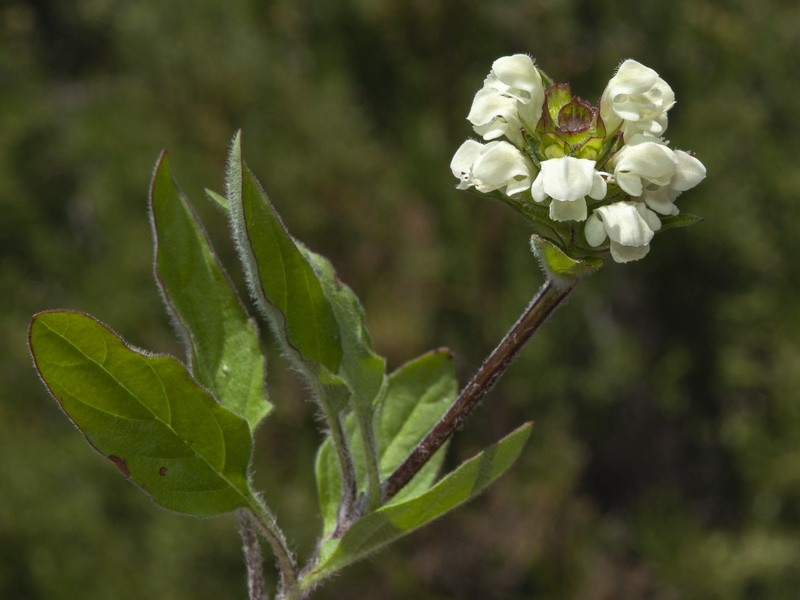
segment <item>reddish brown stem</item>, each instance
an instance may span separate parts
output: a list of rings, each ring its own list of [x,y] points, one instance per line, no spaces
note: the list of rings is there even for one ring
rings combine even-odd
[[[491,390],[522,348],[547,318],[569,295],[575,288],[579,280],[565,284],[560,282],[556,285],[548,279],[539,291],[520,318],[509,331],[485,361],[448,411],[385,482],[382,491],[382,503],[388,501],[412,479],[434,454],[461,426],[487,393]]]

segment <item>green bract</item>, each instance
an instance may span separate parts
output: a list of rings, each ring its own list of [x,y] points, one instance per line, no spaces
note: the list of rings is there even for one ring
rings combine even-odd
[[[600,155],[610,150],[603,146],[606,136],[606,129],[597,109],[584,100],[573,96],[569,84],[554,84],[545,91],[545,110],[536,128],[536,138],[529,138],[529,150],[539,161],[567,156],[593,160],[597,160]]]

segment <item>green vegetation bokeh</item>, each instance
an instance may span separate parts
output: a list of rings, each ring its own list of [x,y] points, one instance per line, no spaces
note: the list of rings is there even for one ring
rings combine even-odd
[[[146,197],[151,170],[162,147],[167,148],[177,178],[202,215],[234,278],[241,279],[222,216],[203,196],[205,186],[221,191],[227,145],[236,129],[243,128],[245,155],[294,235],[331,260],[364,302],[376,347],[395,366],[435,346],[454,349],[463,383],[527,303],[543,279],[529,250],[527,226],[502,206],[455,189],[448,161],[471,129],[464,117],[494,58],[528,52],[548,74],[594,101],[617,65],[628,56],[656,69],[677,93],[667,136],[675,147],[695,151],[708,168],[708,179],[679,199],[680,209],[705,217],[702,225],[657,236],[645,261],[610,266],[586,281],[526,350],[451,446],[450,467],[526,420],[536,420],[533,438],[517,466],[480,499],[329,582],[316,598],[538,600],[790,599],[800,594],[800,263],[796,248],[800,227],[800,3],[784,0],[522,1],[384,0],[136,0],[6,0],[0,6],[0,332],[4,341],[0,365],[0,595],[4,600],[245,598],[244,568],[233,517],[196,521],[159,510],[86,445],[36,379],[26,347],[27,322],[37,310],[67,307],[91,312],[139,347],[181,355],[154,285]],[[259,433],[255,476],[300,553],[308,551],[320,526],[312,475],[313,455],[321,437],[303,389],[278,356],[270,356],[270,392],[277,409]]]

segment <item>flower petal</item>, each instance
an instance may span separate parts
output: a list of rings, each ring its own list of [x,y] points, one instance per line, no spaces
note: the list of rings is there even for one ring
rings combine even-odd
[[[615,178],[620,186],[627,193],[635,197],[641,196],[643,189],[642,179],[660,186],[668,185],[675,174],[678,161],[673,151],[660,141],[650,136],[638,135],[622,147],[613,160]]]
[[[606,91],[615,96],[620,95],[642,94],[651,89],[655,84],[659,78],[656,71],[632,59],[627,59],[621,63],[612,79],[610,80]]]
[[[674,190],[680,192],[690,189],[700,183],[706,176],[706,168],[699,159],[684,151],[678,150],[674,152],[677,159],[677,167],[674,175],[670,182],[670,187]]]
[[[562,157],[548,160],[541,162],[541,172],[539,176],[542,180],[543,188],[547,195],[556,200],[570,201],[585,197],[593,190],[595,161],[570,157]]]
[[[451,161],[450,167],[453,174],[456,178],[462,179],[471,172],[473,165],[480,155],[483,149],[484,145],[474,140],[466,140],[459,148],[456,152]]]
[[[645,204],[636,201],[635,205],[638,212],[649,228],[654,232],[659,231],[662,226],[661,222],[657,214],[653,211],[648,209]]]
[[[586,221],[584,229],[584,235],[588,244],[594,247],[598,246],[603,243],[608,236],[607,235],[603,222],[597,215],[596,211],[591,214]]]
[[[651,188],[645,188],[640,196],[649,208],[658,213],[664,215],[675,215],[679,214],[679,210],[674,204],[672,195],[668,187],[658,186],[654,186]]]
[[[540,203],[546,201],[548,197],[544,189],[544,180],[541,170],[533,182],[531,189],[531,193],[534,200],[535,201]]]
[[[599,173],[595,171],[593,175],[592,187],[588,195],[592,198],[596,200],[600,200],[604,198],[607,192],[607,183],[604,177]]]
[[[473,125],[477,126],[486,125],[498,117],[502,117],[506,118],[511,115],[516,111],[516,100],[507,96],[502,95],[498,90],[484,87],[476,93],[469,113],[467,118]]]
[[[620,263],[624,263],[641,259],[649,253],[650,249],[649,244],[642,246],[626,246],[612,241],[610,245],[611,255],[615,262]]]
[[[584,221],[587,217],[587,206],[584,198],[570,201],[564,201],[553,199],[550,205],[549,215],[552,220],[557,221]]]
[[[497,80],[509,88],[506,92],[516,96],[525,103],[532,101],[541,93],[542,101],[544,97],[541,77],[530,56],[523,54],[517,54],[496,59],[492,66],[492,72]],[[522,91],[526,93],[521,95],[517,92]]]
[[[506,142],[494,142],[487,145],[483,154],[477,158],[473,166],[473,176],[481,181],[482,185],[477,186],[480,191],[490,191],[507,185],[506,194],[512,195],[531,187],[532,171],[527,160],[516,147]]]
[[[654,235],[653,231],[637,209],[637,202],[624,201],[601,207],[595,210],[603,221],[607,233],[613,242],[626,246],[643,246],[648,244]]]

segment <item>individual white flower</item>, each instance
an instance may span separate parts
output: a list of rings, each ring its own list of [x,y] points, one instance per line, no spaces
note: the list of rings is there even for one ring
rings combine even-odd
[[[519,147],[525,145],[520,128],[534,129],[541,115],[544,98],[544,90],[541,77],[533,61],[528,55],[518,54],[511,56],[503,57],[494,61],[492,69],[484,82],[483,88],[476,93],[468,118],[477,133],[487,140],[505,136]]]
[[[595,161],[570,157],[562,157],[543,161],[540,166],[541,170],[530,189],[535,202],[544,202],[548,197],[552,199],[550,206],[550,218],[556,221],[584,221],[587,216],[586,195],[598,200],[605,197],[607,185],[601,174],[595,170]]]
[[[706,168],[697,158],[686,152],[677,149],[675,153],[677,161],[675,173],[667,186],[658,186],[651,184],[645,186],[641,198],[649,208],[663,215],[676,215],[680,212],[673,202],[681,193],[699,184],[706,177]]]
[[[515,147],[506,141],[496,141],[485,144],[472,140],[466,140],[455,154],[450,164],[453,175],[459,179],[458,189],[467,189],[473,186],[480,192],[489,192],[504,188],[505,193],[510,196],[528,189],[535,174],[535,166]]]
[[[602,118],[609,133],[622,125],[623,136],[627,139],[639,132],[658,137],[663,134],[667,126],[667,112],[675,103],[674,92],[666,82],[658,76],[657,72],[629,58],[621,64],[616,73],[609,82],[602,96],[600,105]]]
[[[678,160],[675,154],[661,139],[641,134],[637,134],[616,153],[611,163],[614,170],[614,178],[622,190],[634,197],[641,196],[646,185],[663,186],[669,185],[677,169]]]
[[[584,233],[587,242],[592,246],[596,247],[603,243],[607,237],[610,238],[610,249],[612,257],[617,263],[622,263],[643,258],[649,251],[649,244],[654,235],[661,227],[661,223],[657,215],[641,202],[631,201],[623,201],[600,207],[594,210],[592,214],[586,221]]]

